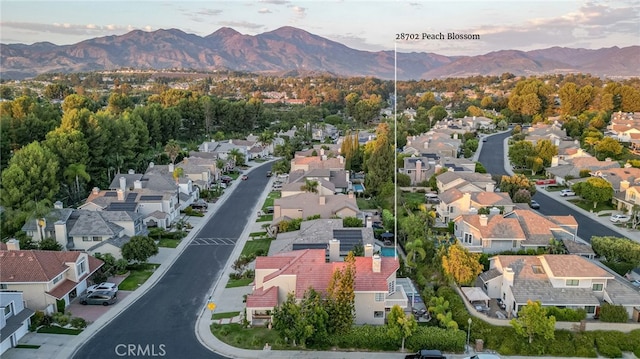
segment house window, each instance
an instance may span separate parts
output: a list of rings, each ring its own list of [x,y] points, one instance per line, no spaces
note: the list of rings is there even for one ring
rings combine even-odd
[[[518,242],[517,240],[513,240],[512,243],[512,248],[516,248],[518,246]]]
[[[394,293],[396,288],[395,287],[395,281],[393,280],[389,282],[388,283],[388,293],[390,294]]]
[[[603,284],[599,283],[594,283],[592,286],[592,290],[595,291],[603,291]]]
[[[545,273],[543,267],[539,265],[533,265],[532,268],[534,274],[543,274]]]
[[[575,279],[569,279],[567,280],[566,281],[566,286],[578,286],[579,284],[579,280]]]
[[[584,308],[588,315],[589,314],[594,314],[596,310],[596,307],[594,306],[585,306],[585,308]]]
[[[454,207],[453,206],[449,206],[448,208],[448,212],[451,213],[455,212],[454,211]]]
[[[62,274],[60,274],[60,275],[54,278],[53,280],[53,284],[55,284],[62,280]]]
[[[374,311],[374,318],[384,318],[384,311]]]
[[[86,241],[84,242],[89,241],[90,241],[88,236],[82,236],[82,241]]]
[[[8,289],[8,288],[7,284],[3,283],[4,284],[0,284],[0,290],[4,290]]]
[[[376,302],[380,302],[384,301],[385,297],[385,293],[375,293],[375,300]]]
[[[92,239],[92,241],[102,241],[102,237],[97,236],[93,236]]]
[[[473,234],[465,232],[463,235],[463,243],[467,244],[471,244],[473,241]]]
[[[11,303],[8,304],[8,305],[4,307],[4,314],[5,318],[11,315],[12,311],[11,305],[13,304]]]
[[[79,276],[85,273],[86,271],[86,261],[84,260],[77,264],[77,268],[76,268],[78,276]]]

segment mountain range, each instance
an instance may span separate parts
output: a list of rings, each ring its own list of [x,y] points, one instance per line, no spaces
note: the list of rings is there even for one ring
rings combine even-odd
[[[19,44],[0,44],[0,77],[5,78],[21,79],[48,72],[83,72],[124,68],[159,69],[178,68],[200,70],[228,70],[275,74],[289,72],[299,73],[320,72],[341,76],[371,76],[383,79],[394,79],[394,51],[375,52],[358,50],[294,27],[285,27],[256,35],[244,35],[231,28],[223,27],[211,34],[203,37],[175,29],[159,30],[151,32],[135,30],[120,36],[107,36],[90,39],[71,45],[57,45],[47,42],[39,42],[31,45]],[[640,75],[640,45],[621,48],[615,47],[593,50],[556,47],[530,51],[504,50],[476,56],[445,56],[434,53],[417,52],[397,54],[397,76],[399,80],[463,77],[475,75],[498,75],[508,72],[518,75],[579,72],[606,77],[627,77]]]

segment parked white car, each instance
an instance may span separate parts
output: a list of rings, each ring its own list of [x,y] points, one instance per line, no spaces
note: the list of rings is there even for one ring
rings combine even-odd
[[[616,223],[625,223],[629,221],[630,219],[631,218],[627,215],[621,214],[615,214],[610,217],[610,221]]]
[[[118,288],[117,284],[109,282],[104,282],[102,283],[93,285],[87,288],[87,294],[89,294],[98,291],[102,291],[117,292]]]
[[[564,197],[570,196],[574,196],[576,195],[574,191],[570,189],[564,189],[560,191],[560,195]]]

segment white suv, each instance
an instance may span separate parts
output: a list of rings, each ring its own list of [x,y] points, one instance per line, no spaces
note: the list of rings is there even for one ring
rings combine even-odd
[[[574,191],[570,189],[564,189],[560,191],[560,195],[564,197],[570,196],[574,196],[576,195]]]

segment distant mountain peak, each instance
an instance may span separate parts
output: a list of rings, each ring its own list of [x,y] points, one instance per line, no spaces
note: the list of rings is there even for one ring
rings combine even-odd
[[[217,30],[211,34],[205,37],[231,37],[237,35],[241,35],[241,33],[232,28],[228,27],[221,27],[221,28]]]

